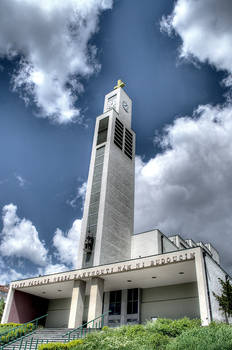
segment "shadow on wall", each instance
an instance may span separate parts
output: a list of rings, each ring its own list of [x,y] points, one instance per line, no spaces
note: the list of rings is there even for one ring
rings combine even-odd
[[[47,312],[48,304],[48,300],[40,297],[36,296],[23,292],[15,290],[13,299],[8,320],[8,322],[23,323],[28,322],[38,317],[45,315]],[[45,322],[45,319],[42,319],[41,322]]]

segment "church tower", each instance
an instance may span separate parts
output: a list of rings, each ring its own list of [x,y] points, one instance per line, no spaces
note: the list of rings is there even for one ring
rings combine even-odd
[[[113,91],[107,94],[105,98],[103,114],[97,117],[96,121],[88,179],[81,233],[78,256],[78,268],[93,266],[119,261],[127,260],[131,258],[131,236],[133,232],[134,214],[134,178],[135,144],[135,135],[131,128],[132,106],[132,101],[123,89],[124,83],[119,80]]]

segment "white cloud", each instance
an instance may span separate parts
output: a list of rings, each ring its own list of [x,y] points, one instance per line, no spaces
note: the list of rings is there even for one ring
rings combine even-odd
[[[190,59],[195,58],[202,62],[207,62],[220,70],[226,70],[230,75],[232,72],[232,35],[231,26],[232,4],[231,0],[178,0],[175,4],[173,12],[170,16],[162,18],[161,25],[161,29],[167,31],[169,35],[173,31],[181,37],[182,41],[182,46],[180,52],[180,56],[183,58]]]
[[[81,220],[75,220],[70,230],[66,233],[63,233],[58,227],[53,238],[53,244],[56,249],[54,255],[48,255],[48,251],[45,247],[45,243],[40,241],[38,233],[32,222],[24,218],[22,219],[17,216],[17,206],[13,204],[8,204],[3,207],[3,213],[2,217],[3,223],[3,228],[0,234],[0,284],[6,284],[13,280],[16,280],[31,277],[30,275],[46,275],[69,270],[70,268],[75,268],[78,254],[78,248],[81,226]],[[25,270],[25,259],[29,260],[34,264],[33,269],[36,268],[36,272],[29,274],[24,274],[12,268],[12,261],[7,261],[7,257],[14,258],[21,258],[17,262],[18,269]],[[53,262],[54,257],[58,259],[58,263]]]
[[[85,198],[87,185],[87,182],[83,182],[81,186],[77,188],[76,194],[75,195],[71,200],[67,200],[67,205],[68,203],[71,207],[76,208],[78,199],[80,198],[82,202],[82,210],[83,210]]]
[[[195,114],[194,119],[186,117],[177,119],[174,124],[166,128],[166,135],[160,140],[165,151],[145,164],[137,158],[137,178],[141,185],[136,197],[144,201],[147,209],[144,224],[157,226],[171,233],[183,232],[187,236],[192,236],[197,240],[212,241],[217,247],[227,267],[232,270],[229,246],[231,239],[232,226],[230,208],[232,204],[232,183],[230,174],[232,169],[232,144],[231,140],[232,124],[232,92],[228,89],[227,98],[228,104],[224,107],[200,106]],[[232,37],[231,24],[232,4],[231,0],[176,0],[172,14],[161,21],[161,30],[167,32],[170,36],[173,32],[182,38],[182,45],[180,49],[180,57],[193,62],[197,61],[210,64],[218,70],[225,70],[226,78],[222,81],[227,88],[232,87]],[[141,215],[142,207],[137,200],[138,221],[143,219]],[[146,190],[147,196],[143,199],[141,193]],[[154,210],[148,208],[148,202],[153,206]],[[152,185],[155,190],[150,193]],[[141,227],[141,221],[136,224]],[[149,213],[153,216],[149,219]]]
[[[59,229],[60,228],[57,229],[53,238],[53,244],[57,250],[57,256],[60,261],[67,264],[73,268],[75,268],[76,267],[78,251],[79,242],[81,229],[81,220],[78,219],[73,222],[73,224],[71,228],[66,234]]]
[[[87,78],[101,66],[95,60],[97,48],[89,44],[89,40],[98,28],[99,13],[112,7],[112,0],[67,0],[63,1],[57,0],[0,0],[0,7],[1,18],[0,25],[0,57],[6,57],[11,59],[19,55],[20,62],[17,70],[12,78],[14,87],[27,102],[33,101],[40,110],[40,116],[47,117],[59,123],[66,123],[78,119],[81,111],[74,105],[79,93],[83,91],[82,78]]]
[[[25,258],[36,264],[40,266],[45,266],[47,262],[47,251],[45,247],[44,248],[44,243],[40,241],[37,230],[36,229],[32,222],[24,218],[22,219],[17,216],[17,206],[13,204],[8,204],[3,207],[3,213],[2,217],[3,223],[3,227],[2,231],[0,235],[1,240],[0,247],[0,252],[2,256],[8,257],[12,257]]]
[[[13,269],[5,269],[2,271],[0,271],[0,284],[2,285],[6,285],[10,283],[12,281],[18,280],[26,278],[26,276],[18,272]]]
[[[16,178],[20,187],[24,187],[25,185],[26,181],[23,177],[19,175],[15,175]]]
[[[28,276],[22,274],[14,269],[9,267],[3,260],[3,259],[0,255],[0,285],[4,285],[8,284],[12,281],[25,278]]]
[[[230,247],[232,227],[231,213],[232,203],[232,118],[232,110],[231,105],[220,107],[206,105],[198,108],[193,117],[185,117],[176,119],[172,125],[167,126],[163,135],[159,141],[164,150],[146,163],[138,156],[136,160],[135,214],[135,224],[137,233],[152,228],[158,228],[166,234],[174,234],[179,233],[196,240],[211,241],[218,249],[226,265],[231,268],[231,251]]]
[[[39,268],[38,270],[38,274],[43,275],[47,275],[51,274],[56,273],[67,271],[69,270],[67,266],[63,264],[49,264],[44,268]]]

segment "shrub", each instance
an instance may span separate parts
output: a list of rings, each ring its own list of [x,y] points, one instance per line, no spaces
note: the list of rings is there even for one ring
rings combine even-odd
[[[195,319],[191,320],[187,317],[180,319],[176,320],[166,319],[161,319],[163,318],[158,319],[154,322],[148,322],[145,326],[146,330],[151,331],[157,332],[161,334],[166,335],[169,337],[176,337],[180,335],[183,332],[189,329],[193,329],[197,327],[200,327],[201,323],[200,319]]]
[[[93,332],[88,334],[81,345],[77,350],[142,350],[164,350],[166,345],[169,341],[169,339],[166,335],[159,334],[156,332],[147,332],[143,325],[136,325],[134,326],[125,326],[117,328],[112,329],[112,328],[105,329],[100,332]]]
[[[5,324],[0,324],[0,328],[3,327],[10,327],[13,328],[21,325],[23,324],[17,323],[7,323]]]
[[[84,340],[82,339],[77,339],[79,340],[74,340],[67,343],[58,343],[60,342],[54,343],[43,344],[39,345],[39,346],[38,350],[58,350],[62,349],[63,350],[67,350],[78,347],[82,344],[83,344]]]
[[[224,324],[211,324],[210,326],[191,329],[183,333],[169,344],[166,349],[169,350],[187,350],[185,349],[192,350],[232,350],[232,327],[228,325]]]
[[[0,336],[0,344],[5,344],[28,333],[29,333],[34,330],[35,327],[33,323],[29,323],[25,325],[23,324],[19,324],[19,326],[14,326],[19,328],[13,329],[11,329],[15,327],[9,327],[9,330],[6,330],[8,333],[4,335]]]

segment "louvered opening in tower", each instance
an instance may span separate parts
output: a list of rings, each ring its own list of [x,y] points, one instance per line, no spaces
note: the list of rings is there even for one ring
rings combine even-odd
[[[133,153],[133,136],[131,132],[127,129],[125,129],[125,138],[124,149],[124,153],[131,159],[132,159]]]
[[[115,125],[114,142],[122,151],[123,145],[123,135],[124,127],[122,123],[116,118]]]

